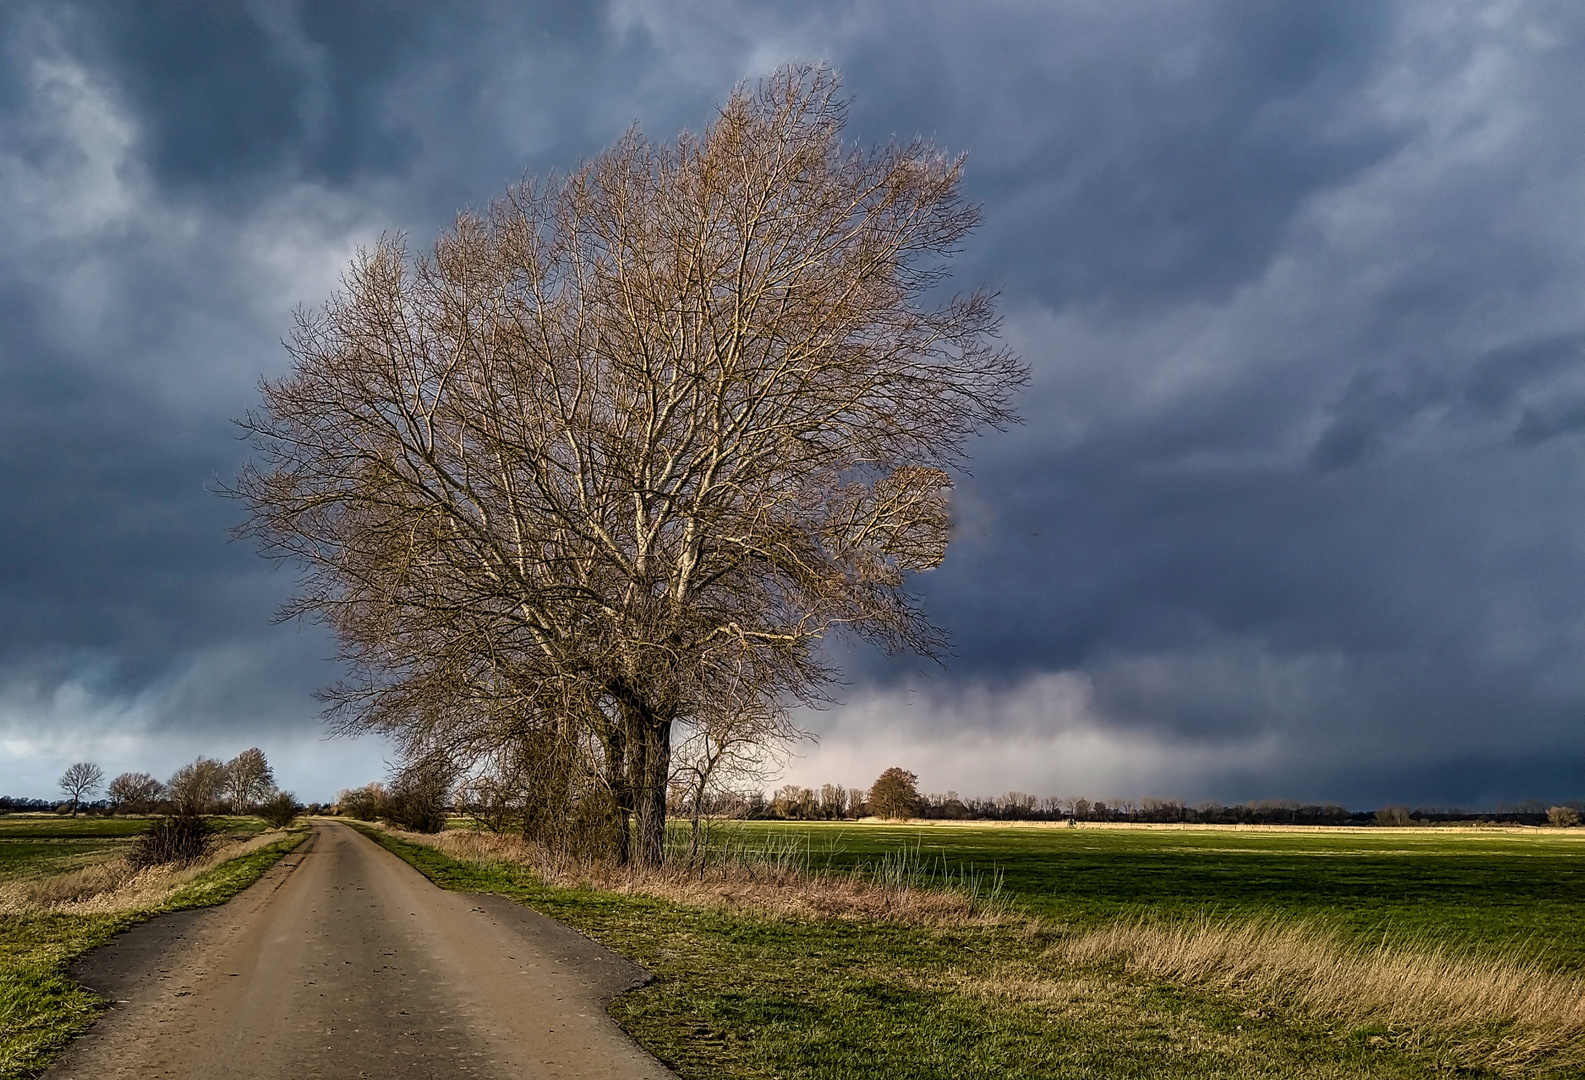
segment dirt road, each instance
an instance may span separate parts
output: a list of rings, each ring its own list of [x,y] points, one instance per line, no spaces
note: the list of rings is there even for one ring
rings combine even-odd
[[[562,925],[501,898],[440,890],[403,862],[345,825],[318,823],[307,841],[252,887],[225,905],[163,917],[129,932],[73,969],[74,977],[117,1002],[45,1076],[53,1078],[191,1078],[244,1080],[375,1077],[424,1078],[666,1078],[674,1075],[633,1043],[604,1012],[609,998],[643,980],[641,969]]]

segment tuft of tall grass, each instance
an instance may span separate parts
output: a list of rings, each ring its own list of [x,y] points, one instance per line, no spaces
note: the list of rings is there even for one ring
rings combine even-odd
[[[1065,939],[1051,949],[1057,959],[1080,964],[1115,964],[1132,971],[1365,1032],[1405,1049],[1432,1053],[1443,1066],[1511,1071],[1585,1066],[1585,981],[1514,954],[1492,957],[1423,942],[1383,940],[1369,947],[1350,940],[1335,929],[1314,921],[1201,917],[1182,922],[1141,918],[1122,920]]]
[[[508,864],[526,868],[547,884],[646,895],[698,906],[737,908],[780,917],[803,916],[876,920],[931,925],[1000,922],[1012,915],[999,875],[932,866],[913,852],[884,857],[871,866],[845,871],[814,868],[808,846],[795,838],[773,838],[757,845],[711,847],[708,859],[674,859],[657,868],[619,867],[608,863],[574,859],[522,838],[463,830],[426,834],[391,831],[407,841],[436,848],[453,859],[485,865]]]

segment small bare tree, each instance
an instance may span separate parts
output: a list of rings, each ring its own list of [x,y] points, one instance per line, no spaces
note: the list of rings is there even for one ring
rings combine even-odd
[[[71,816],[76,817],[79,804],[83,797],[91,794],[99,789],[104,779],[103,771],[97,764],[90,762],[79,762],[71,765],[66,769],[59,781],[60,788],[71,800]]]
[[[301,813],[303,808],[298,804],[293,793],[288,791],[275,790],[262,803],[258,809],[260,814],[271,827],[278,829],[285,828]]]
[[[696,859],[702,854],[704,810],[709,800],[745,786],[761,787],[782,769],[789,747],[806,734],[794,726],[780,703],[752,682],[753,673],[742,669],[735,678],[718,686],[715,693],[682,722],[682,737],[673,753],[672,790],[690,824],[689,859]]]
[[[112,780],[107,789],[107,796],[118,811],[129,813],[147,813],[164,792],[164,785],[147,772],[125,772]]]
[[[674,754],[673,789],[690,826],[689,858],[699,858],[703,847],[706,809],[712,800],[728,796],[745,784],[762,785],[779,772],[781,765],[777,752],[781,737],[768,735],[754,722],[734,723],[729,721],[688,727]]]
[[[444,830],[449,799],[456,777],[452,763],[443,756],[432,754],[424,758],[410,762],[396,772],[386,789],[382,815],[399,827],[415,832],[434,833]]]
[[[343,789],[338,794],[336,808],[337,813],[362,821],[373,821],[378,817],[385,802],[384,785],[378,782],[374,782],[358,789]]]
[[[1013,422],[1010,399],[1027,375],[1020,361],[997,343],[994,298],[983,291],[937,301],[947,262],[980,217],[961,195],[962,162],[919,141],[862,149],[842,142],[847,107],[831,71],[788,67],[754,90],[739,87],[704,133],[657,146],[635,131],[564,180],[520,185],[482,215],[464,214],[424,260],[390,237],[354,261],[339,296],[298,318],[289,376],[263,385],[264,412],[246,419],[261,465],[244,470],[236,487],[267,554],[299,560],[307,572],[292,613],[322,618],[335,629],[354,677],[330,692],[334,715],[350,729],[393,732],[414,759],[438,753],[461,766],[534,728],[598,745],[602,778],[621,817],[619,858],[636,817],[638,860],[661,860],[675,724],[709,725],[712,695],[735,679],[754,689],[766,714],[796,702],[819,704],[832,673],[817,646],[827,634],[935,656],[945,643],[906,588],[907,576],[939,565],[948,539],[951,474],[973,433]]]
[[[225,765],[224,794],[231,802],[236,813],[243,814],[250,813],[257,804],[273,791],[275,784],[273,772],[262,751],[255,747],[243,751]]]

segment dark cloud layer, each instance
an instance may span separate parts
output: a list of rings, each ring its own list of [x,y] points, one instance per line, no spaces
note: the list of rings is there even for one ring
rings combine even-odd
[[[1469,804],[1585,796],[1585,482],[1585,238],[1579,206],[1585,174],[1585,14],[1564,3],[1334,6],[1245,2],[1039,5],[507,4],[109,3],[13,3],[0,21],[0,619],[0,787],[41,794],[61,762],[91,751],[113,768],[164,768],[192,752],[265,744],[312,795],[367,778],[380,749],[318,744],[311,690],[331,674],[322,633],[269,623],[292,581],[225,537],[236,508],[211,492],[243,459],[229,420],[251,405],[258,376],[279,371],[291,307],[323,299],[356,244],[404,228],[420,247],[460,207],[484,203],[521,174],[569,167],[638,121],[658,138],[703,122],[731,85],[787,59],[828,58],[847,75],[857,139],[924,136],[969,155],[969,184],[986,220],[959,260],[959,282],[1002,289],[1009,338],[1034,365],[1024,428],[984,440],[957,496],[957,539],[945,566],[918,585],[957,647],[945,668],[852,655],[846,707],[810,719],[825,741],[794,769],[860,784],[876,766],[911,761],[935,788]]]

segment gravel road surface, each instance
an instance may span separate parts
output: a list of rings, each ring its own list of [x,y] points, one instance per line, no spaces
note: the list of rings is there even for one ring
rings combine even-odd
[[[162,917],[125,933],[72,968],[75,978],[116,1002],[45,1076],[52,1078],[187,1078],[215,1080],[342,1078],[622,1078],[660,1080],[674,1075],[630,1040],[604,1012],[611,997],[644,981],[641,968],[566,927],[503,898],[441,890],[395,856],[343,824],[317,822],[309,839],[253,886],[225,905]]]

